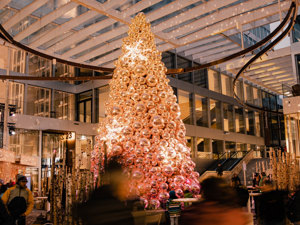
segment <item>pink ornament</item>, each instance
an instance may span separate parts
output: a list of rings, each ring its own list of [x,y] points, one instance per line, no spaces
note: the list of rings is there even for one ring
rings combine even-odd
[[[132,179],[137,181],[141,181],[139,180],[143,179],[144,176],[142,172],[138,170],[134,170],[136,171],[133,171],[132,175]]]
[[[168,188],[168,184],[166,183],[161,183],[160,188],[163,190],[167,190]]]
[[[173,174],[173,170],[171,166],[165,166],[163,169],[163,173],[167,176],[171,176]]]
[[[170,197],[168,193],[169,192],[161,192],[158,197],[161,202],[166,202],[169,198]]]
[[[149,207],[156,209],[158,209],[160,206],[160,201],[157,199],[151,199],[149,203]]]
[[[175,193],[178,198],[182,198],[183,196],[183,191],[181,189],[177,189],[176,188]]]

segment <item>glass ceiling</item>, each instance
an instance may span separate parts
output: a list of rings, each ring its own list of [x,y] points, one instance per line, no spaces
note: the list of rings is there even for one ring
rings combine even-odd
[[[80,0],[75,2],[68,0],[12,0],[0,10],[0,22],[15,40],[36,49],[42,50],[49,54],[68,60],[95,65],[106,65],[110,67],[120,52],[121,41],[127,34],[127,25],[131,18],[141,12],[145,13],[156,36],[159,51],[174,50],[183,56],[192,58],[196,63],[202,63],[204,59],[196,57],[202,52],[209,50],[210,54],[207,59],[216,60],[221,53],[225,56],[241,49],[242,43],[246,46],[250,46],[268,35],[268,24],[279,20],[278,7],[278,0],[192,0],[186,1],[164,0],[127,0],[123,1],[115,0]],[[280,7],[283,14],[289,9],[290,1],[282,1]],[[249,32],[243,34],[242,41],[239,28]],[[232,48],[226,48],[229,42]],[[103,57],[107,57],[107,61],[102,61]],[[105,16],[100,12],[106,12]],[[244,24],[242,28],[240,24]]]

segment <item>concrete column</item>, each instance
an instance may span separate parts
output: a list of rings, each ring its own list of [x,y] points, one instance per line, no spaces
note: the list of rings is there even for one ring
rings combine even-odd
[[[9,104],[8,100],[9,90],[9,81],[7,80],[4,81],[5,85],[5,96],[3,96],[5,99],[4,117],[3,126],[3,149],[9,150],[9,132],[8,123],[9,107],[8,109]],[[7,75],[9,75],[10,71],[11,50],[12,49],[8,47],[7,63],[6,74]]]
[[[41,190],[42,174],[42,170],[41,166],[42,158],[42,139],[43,141],[42,136],[42,130],[39,130],[39,144],[38,149],[39,153],[38,158],[39,156],[38,172],[38,192],[40,196],[41,194]]]

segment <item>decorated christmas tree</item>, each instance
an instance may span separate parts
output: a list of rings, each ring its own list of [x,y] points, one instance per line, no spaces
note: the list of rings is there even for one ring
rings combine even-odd
[[[103,168],[104,162],[114,156],[118,157],[124,167],[124,171],[130,181],[130,190],[138,194],[149,206],[157,208],[169,198],[169,191],[174,190],[178,197],[183,197],[183,192],[187,190],[195,194],[199,193],[198,173],[194,171],[195,163],[190,159],[191,150],[187,147],[185,137],[186,129],[180,117],[180,109],[172,89],[166,76],[167,69],[161,60],[161,54],[156,48],[153,34],[144,14],[140,13],[133,19],[128,32],[128,37],[123,38],[122,53],[115,63],[116,68],[110,83],[110,89],[109,98],[106,104],[106,119],[100,126],[93,155],[93,167],[96,177]]]

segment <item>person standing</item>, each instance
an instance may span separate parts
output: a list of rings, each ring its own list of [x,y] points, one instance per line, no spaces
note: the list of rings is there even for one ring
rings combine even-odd
[[[217,175],[221,177],[223,174],[223,167],[221,163],[219,163],[216,169]]]
[[[170,224],[173,225],[178,225],[178,221],[181,211],[181,204],[182,203],[173,201],[175,199],[177,199],[177,197],[175,193],[175,191],[170,191],[169,194],[170,197],[168,201],[167,202],[167,209],[170,219]]]
[[[2,199],[3,203],[6,207],[13,220],[15,224],[21,225],[25,225],[26,223],[26,217],[30,214],[32,210],[34,205],[32,192],[26,187],[27,182],[28,182],[26,177],[22,175],[18,175],[17,177],[17,181],[15,186],[10,188],[3,194]]]

